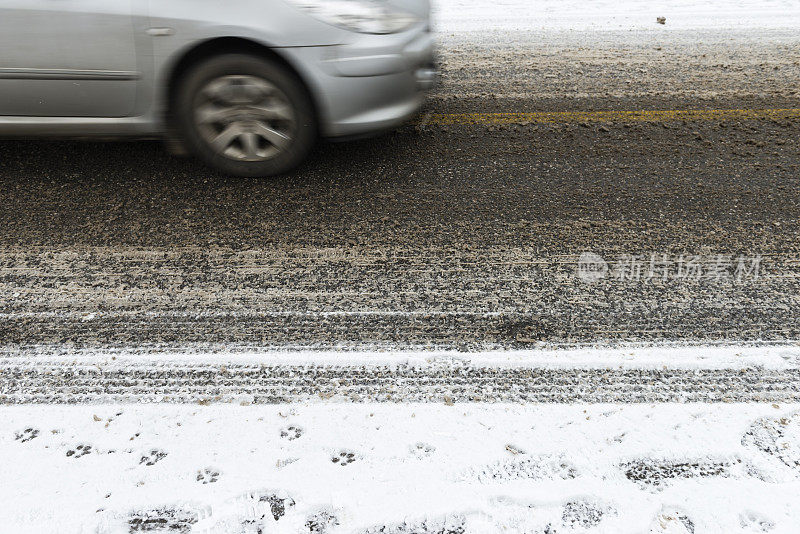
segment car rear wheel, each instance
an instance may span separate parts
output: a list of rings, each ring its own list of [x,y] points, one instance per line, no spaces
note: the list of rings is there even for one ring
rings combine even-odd
[[[183,78],[176,94],[175,112],[178,131],[189,149],[208,164],[227,174],[249,177],[271,176],[284,173],[296,167],[307,157],[316,139],[316,124],[312,105],[306,89],[297,77],[282,65],[254,56],[239,54],[228,54],[212,58],[192,68]]]

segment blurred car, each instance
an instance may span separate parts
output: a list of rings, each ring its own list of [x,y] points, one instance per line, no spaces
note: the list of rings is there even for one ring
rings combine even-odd
[[[398,125],[416,113],[426,91],[434,82],[434,41],[430,28],[429,0],[79,0],[0,0],[0,136],[162,136],[177,142],[220,171],[238,176],[266,176],[286,172],[305,160],[317,137],[339,138],[364,135]]]

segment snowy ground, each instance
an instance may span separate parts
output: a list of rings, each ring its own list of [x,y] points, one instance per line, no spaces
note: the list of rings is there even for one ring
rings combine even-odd
[[[267,533],[531,533],[582,532],[609,533],[796,532],[800,511],[795,501],[800,485],[800,348],[784,346],[743,348],[722,347],[622,349],[466,354],[449,353],[155,354],[111,353],[8,357],[1,360],[0,455],[0,484],[0,526],[13,533],[72,532],[107,534],[146,532]]]
[[[444,33],[504,30],[545,31],[577,30],[586,31],[634,30],[652,29],[662,31],[708,29],[797,28],[800,24],[800,2],[793,0],[539,0],[499,0],[491,2],[482,2],[474,0],[433,0],[437,30]],[[657,24],[658,17],[665,17],[665,25]]]
[[[800,405],[510,405],[452,404],[354,405],[320,402],[291,405],[265,406],[223,406],[125,405],[81,407],[25,406],[2,408],[0,487],[2,531],[12,533],[70,532],[117,533],[153,531],[227,533],[250,532],[410,533],[584,532],[611,533],[795,532],[800,519],[797,495],[800,488]]]

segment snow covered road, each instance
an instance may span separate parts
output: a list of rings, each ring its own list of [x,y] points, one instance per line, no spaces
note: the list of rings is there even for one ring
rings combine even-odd
[[[436,9],[435,26],[440,32],[443,81],[434,99],[434,109],[470,112],[597,109],[675,109],[715,107],[782,107],[800,98],[800,45],[796,37],[800,28],[800,3],[792,0],[621,0],[503,0],[499,2],[480,2],[473,0],[441,0],[434,3]]]
[[[192,353],[87,352],[74,351],[58,356],[20,356],[0,359],[0,404],[108,404],[112,403],[235,404],[270,404],[311,402],[322,399],[347,403],[628,403],[665,403],[800,402],[800,349],[784,346],[753,348],[717,347],[657,347],[607,350],[529,351],[467,354],[427,352],[363,353],[312,352]]]
[[[800,3],[788,1],[742,2],[579,2],[507,0],[500,4],[445,0],[438,5],[437,25],[441,28],[443,81],[418,122],[380,139],[321,146],[313,162],[288,178],[270,181],[237,181],[214,175],[194,162],[167,157],[158,145],[0,142],[0,206],[0,257],[0,353],[67,348],[265,349],[430,349],[487,350],[609,342],[759,343],[800,340],[800,245],[800,184],[800,88]],[[642,276],[632,280],[624,273],[587,285],[575,275],[583,253],[597,254],[607,263],[637,262]],[[734,265],[741,258],[760,263],[759,276],[737,279]],[[676,277],[687,258],[702,264],[697,277]],[[670,263],[668,277],[647,275],[650,262]],[[723,278],[713,275],[720,262],[731,266]]]

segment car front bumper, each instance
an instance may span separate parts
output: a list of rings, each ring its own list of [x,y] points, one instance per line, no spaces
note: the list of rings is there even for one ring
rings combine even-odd
[[[421,25],[411,30],[397,34],[359,36],[350,43],[334,46],[285,49],[310,86],[319,112],[321,134],[327,137],[345,137],[363,135],[391,128],[405,122],[417,112],[424,100],[425,92],[433,87],[437,78],[435,63],[435,43],[427,25]]]

